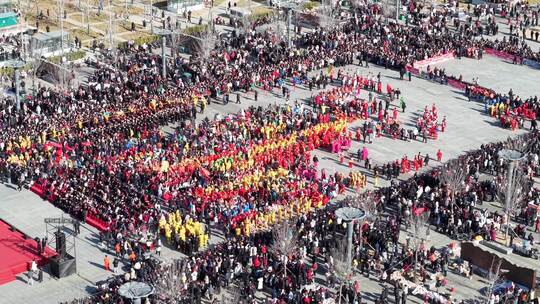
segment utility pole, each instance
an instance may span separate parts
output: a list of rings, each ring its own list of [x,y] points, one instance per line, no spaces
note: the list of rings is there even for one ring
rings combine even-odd
[[[173,32],[169,31],[170,30],[163,29],[159,30],[159,28],[157,34],[161,35],[162,48],[161,46],[162,52],[161,51],[162,61],[162,75],[164,82],[166,79],[167,74],[166,70],[166,66],[167,62],[166,57],[166,40],[169,35],[172,37]],[[173,48],[172,42],[171,44],[171,48]]]
[[[396,14],[395,19],[396,17],[396,23],[399,19],[399,17],[400,13],[399,15],[400,0],[396,0]]]
[[[166,81],[166,43],[166,35],[162,35],[162,73],[163,81]]]
[[[65,36],[64,31],[64,1],[60,0],[59,5],[60,5],[59,9],[60,27],[61,33],[61,37],[60,41],[61,47],[60,61],[59,64],[61,68],[60,70],[59,77],[60,85],[63,90],[65,83],[65,72],[63,68],[64,58],[64,40]]]
[[[19,68],[16,67],[14,70],[15,86],[15,95],[16,105],[17,111],[20,111],[20,90],[19,77],[20,71],[19,73]]]
[[[35,57],[33,64],[34,66],[33,65],[32,86],[32,96],[35,97],[36,95],[36,85],[35,83],[36,79],[36,75],[38,66],[37,65],[41,63],[40,58],[36,56]]]
[[[21,23],[24,21],[20,21],[17,25],[18,31],[19,29],[19,33],[21,44],[21,52],[20,56],[21,60],[26,60],[26,53],[27,49],[25,35],[23,35],[23,31],[24,32],[22,28],[23,24]],[[25,15],[26,13],[26,11],[23,13],[21,5],[19,0],[19,9],[21,13],[21,14]]]
[[[24,66],[24,62],[20,60],[12,60],[7,63],[13,68],[14,73],[13,77],[15,82],[15,94],[16,108],[18,112],[20,109],[20,101],[21,103],[20,96],[20,83],[19,79],[20,73],[20,69]]]
[[[290,49],[292,46],[291,32],[292,22],[292,13],[295,8],[295,5],[291,3],[287,3],[282,7],[285,9],[286,17],[286,22],[287,40],[287,44]]]
[[[287,44],[290,49],[291,47],[291,36],[290,38],[291,18],[292,10],[291,8],[287,8]]]
[[[110,48],[112,52],[114,48],[113,31],[113,17],[112,4],[112,0],[109,0],[109,17],[108,24],[109,30],[108,28],[109,34],[109,48]]]
[[[174,30],[171,35],[171,42],[170,55],[173,59],[173,62],[175,63],[176,61],[176,54],[178,41],[179,37],[177,32],[178,31]],[[176,64],[174,64],[172,65],[174,66]]]
[[[64,21],[63,23],[64,15],[64,4],[63,0],[60,0],[59,5],[59,13],[61,33],[61,41],[60,39],[61,45],[61,56],[63,56],[64,52],[64,26],[63,28]]]
[[[211,32],[214,32],[215,30],[214,19],[213,21],[212,7],[210,7],[208,13],[209,24]],[[250,7],[251,5],[251,0],[250,1]]]
[[[87,31],[88,36],[90,33],[90,24],[89,13],[90,5],[89,0],[87,0],[86,3],[86,15]]]
[[[154,26],[153,21],[154,13],[153,4],[153,0],[151,0],[150,3],[150,14],[151,14],[150,18],[151,34],[154,34]]]

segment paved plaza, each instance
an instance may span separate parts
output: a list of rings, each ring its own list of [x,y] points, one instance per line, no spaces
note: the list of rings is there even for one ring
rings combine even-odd
[[[479,60],[468,58],[457,59],[440,64],[437,66],[446,70],[447,75],[462,76],[465,81],[470,81],[477,76],[479,85],[488,87],[498,92],[507,94],[511,88],[514,93],[523,98],[527,98],[531,96],[538,96],[539,80],[539,70],[523,65],[515,65],[508,61],[488,55],[484,55],[483,59]]]

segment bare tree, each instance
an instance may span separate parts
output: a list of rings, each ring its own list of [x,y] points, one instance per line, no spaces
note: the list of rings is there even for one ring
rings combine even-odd
[[[217,38],[215,33],[210,26],[207,26],[205,31],[201,32],[200,37],[197,41],[197,46],[196,46],[199,51],[204,68],[206,69],[211,59],[212,52],[213,52],[216,46]]]
[[[242,296],[240,290],[240,289],[233,285],[229,285],[229,287],[224,290],[223,291],[221,297],[221,304],[237,304],[242,303]]]
[[[276,39],[280,41],[283,39],[284,35],[284,29],[287,27],[282,24],[283,20],[283,15],[284,17],[283,11],[277,9],[275,14],[274,12],[270,17],[270,22],[266,25],[264,27],[267,31],[276,36]]]
[[[354,207],[358,208],[365,212],[365,220],[370,222],[377,223],[380,215],[379,206],[380,200],[373,191],[367,191],[363,193],[357,193],[357,195],[349,199],[350,205]],[[357,231],[359,232],[360,248],[363,249],[363,238],[362,221],[360,221],[360,229]]]
[[[172,32],[171,37],[171,44],[170,51],[171,53],[170,55],[175,61],[177,57],[177,53],[179,50],[179,46],[180,46],[182,41],[184,41],[181,34],[179,34],[177,30],[176,30]]]
[[[297,229],[289,222],[285,221],[275,226],[272,232],[273,239],[272,243],[269,247],[269,251],[284,264],[284,277],[288,276],[287,275],[287,264],[289,257],[297,252],[299,248],[299,238]]]
[[[332,0],[322,0],[322,4],[319,7],[319,26],[325,29],[329,29],[333,27],[337,24],[337,20],[335,15],[334,8],[332,2]]]
[[[393,19],[396,15],[396,9],[397,9],[395,0],[381,0],[380,5],[381,10],[381,14],[386,20],[391,19]]]
[[[462,192],[465,188],[464,182],[468,175],[466,167],[461,164],[459,160],[453,160],[442,166],[439,175],[439,179],[441,183],[445,185],[450,193],[451,203],[453,207],[455,203],[455,198],[457,194]]]
[[[246,34],[250,32],[252,24],[251,16],[247,14],[243,16],[240,21],[241,23],[241,27],[244,34]]]
[[[365,192],[357,194],[357,196],[353,200],[353,206],[363,210],[366,214],[366,219],[370,221],[374,221],[378,219],[379,215],[379,199],[374,192],[370,191]]]
[[[434,0],[421,0],[420,3],[420,8],[426,10],[427,12],[431,12],[432,8],[438,3]]]
[[[534,141],[530,140],[528,139],[530,138],[520,136],[515,138],[508,137],[506,141],[503,145],[504,145],[504,148],[518,151],[524,154],[526,154],[532,150]]]
[[[348,264],[347,257],[347,244],[345,240],[341,240],[333,252],[332,257],[333,260],[332,271],[338,281],[338,303],[341,304],[343,296],[342,293],[343,285],[350,281],[353,274],[352,265]]]
[[[182,272],[181,268],[174,263],[166,267],[162,270],[158,279],[154,283],[155,290],[158,297],[158,303],[170,303],[170,301],[176,299],[181,298],[184,290],[181,276]]]
[[[524,206],[526,197],[531,187],[531,182],[524,171],[523,167],[518,164],[509,168],[514,171],[509,174],[504,174],[499,177],[501,182],[497,184],[496,200],[501,203],[506,216],[505,239],[506,240],[508,236],[509,221],[512,216]]]
[[[363,1],[359,0],[352,0],[350,1],[349,1],[352,8],[357,9],[358,9],[364,6],[365,3]]]
[[[31,65],[31,69],[30,70],[32,78],[32,94],[35,95],[36,93],[36,85],[37,75],[42,63],[41,57],[43,48],[38,48],[37,46],[33,46],[32,49],[32,55],[33,59],[30,61]]]
[[[485,295],[485,299],[484,303],[489,303],[494,290],[494,288],[496,284],[500,278],[500,273],[501,269],[500,268],[502,263],[502,259],[494,255],[493,254],[493,258],[487,277],[488,281],[488,285],[486,289]]]
[[[420,212],[416,211],[411,213],[410,219],[412,228],[413,244],[415,252],[415,269],[417,264],[418,252],[421,241],[425,240],[429,234],[429,228],[430,210],[425,209]]]

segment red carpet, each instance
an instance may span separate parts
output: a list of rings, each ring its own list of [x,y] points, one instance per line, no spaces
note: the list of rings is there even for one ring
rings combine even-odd
[[[10,282],[16,279],[16,275],[21,273],[27,271],[32,260],[34,258],[39,266],[44,265],[49,257],[56,255],[55,251],[47,247],[45,254],[40,257],[37,254],[37,248],[36,243],[32,238],[25,239],[24,234],[16,230],[11,232],[10,225],[0,219],[0,285]]]

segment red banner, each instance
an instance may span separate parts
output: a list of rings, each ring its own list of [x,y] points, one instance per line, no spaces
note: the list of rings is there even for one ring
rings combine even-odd
[[[437,56],[432,57],[424,60],[414,62],[412,67],[419,69],[425,67],[429,65],[433,65],[441,63],[455,58],[454,52],[450,52],[445,54]]]
[[[407,65],[406,68],[406,70],[410,72],[411,74],[415,75],[419,75],[420,73],[418,69],[413,67],[409,65]]]

